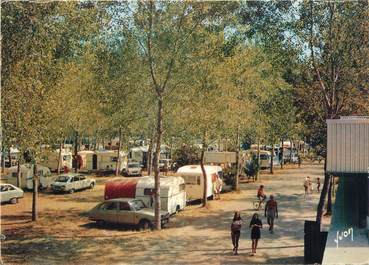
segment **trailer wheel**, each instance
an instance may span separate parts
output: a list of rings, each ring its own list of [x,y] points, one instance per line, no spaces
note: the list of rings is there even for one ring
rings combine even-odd
[[[18,201],[18,199],[16,198],[12,198],[10,201],[11,204],[16,204]]]
[[[90,185],[90,189],[93,189],[94,187],[94,183],[93,181]]]
[[[176,213],[179,213],[180,209],[180,205],[177,205],[176,208]]]
[[[68,192],[71,194],[73,194],[75,190],[73,189],[72,189]]]

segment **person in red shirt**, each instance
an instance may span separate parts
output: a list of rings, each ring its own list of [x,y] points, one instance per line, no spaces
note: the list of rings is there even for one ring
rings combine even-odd
[[[266,196],[264,192],[264,185],[260,185],[260,186],[257,192],[257,196],[259,200],[259,204],[258,209],[259,211],[261,203],[265,201],[266,200]]]

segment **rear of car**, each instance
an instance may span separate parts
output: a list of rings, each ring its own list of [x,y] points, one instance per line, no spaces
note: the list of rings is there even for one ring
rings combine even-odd
[[[142,174],[142,169],[140,164],[138,163],[128,163],[126,168],[124,169],[123,170],[123,174],[127,176],[141,176]]]
[[[13,204],[17,203],[20,198],[23,198],[24,193],[23,190],[10,184],[1,184],[0,189],[1,203],[5,202],[9,202]]]

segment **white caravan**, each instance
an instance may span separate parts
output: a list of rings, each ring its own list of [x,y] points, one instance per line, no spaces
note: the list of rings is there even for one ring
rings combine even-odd
[[[185,184],[187,199],[189,201],[195,200],[203,198],[204,186],[204,180],[202,171],[200,165],[188,165],[181,167],[177,170],[177,174],[183,178],[185,182]],[[207,179],[207,197],[212,196],[214,191],[214,184],[218,178],[221,179],[223,172],[221,166],[216,166],[204,165]]]
[[[174,176],[170,176],[166,177],[160,177],[160,191],[161,205],[161,209],[168,212],[172,214],[184,209],[186,205],[186,201],[185,182],[183,178]],[[155,182],[154,177],[148,176],[140,179],[137,184],[136,189],[136,199],[140,199],[144,202],[147,207],[154,208],[154,194]]]
[[[33,165],[31,164],[22,164],[24,165],[20,165],[20,188],[25,189],[33,189]],[[48,167],[37,165],[37,169],[39,178],[39,184],[41,188],[48,188],[57,176],[52,176],[50,171]],[[17,186],[17,166],[12,166],[14,167],[9,168],[7,172],[7,183]]]
[[[115,150],[89,151],[87,150],[78,152],[78,155],[80,155],[82,160],[82,165],[79,171],[82,172],[89,172],[101,170],[111,170],[115,171],[118,157],[118,152],[119,151]],[[119,171],[121,172],[127,165],[127,155],[121,151],[119,155],[120,155],[120,160]]]
[[[52,171],[56,171],[58,170],[59,150],[58,148],[57,150],[46,153],[44,159],[42,162],[43,165],[47,167]],[[67,167],[70,171],[72,168],[72,162],[73,158],[72,156],[72,152],[62,149],[61,154],[61,156],[62,162],[60,167],[62,171],[64,167]]]

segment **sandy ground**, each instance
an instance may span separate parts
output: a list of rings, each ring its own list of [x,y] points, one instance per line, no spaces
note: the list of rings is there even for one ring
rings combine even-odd
[[[171,219],[169,226],[162,231],[146,232],[138,232],[125,227],[115,226],[98,227],[84,216],[84,212],[90,209],[103,198],[103,188],[107,177],[97,179],[98,185],[92,190],[87,190],[70,194],[55,194],[42,193],[39,197],[39,220],[36,224],[30,222],[32,193],[27,193],[18,205],[1,205],[1,231],[7,238],[1,242],[2,259],[5,264],[165,264],[246,264],[262,263],[275,264],[287,263],[292,264],[303,263],[304,220],[314,220],[319,195],[316,191],[306,200],[303,194],[303,180],[308,174],[315,181],[316,177],[324,178],[322,165],[305,165],[301,168],[293,167],[282,170],[276,170],[275,175],[261,174],[261,181],[253,183],[242,183],[240,192],[223,193],[220,201],[210,201],[208,208],[201,208],[197,205],[190,206]],[[274,235],[269,233],[265,218],[262,219],[264,225],[257,255],[253,257],[249,256],[251,244],[248,224],[254,211],[252,205],[256,195],[257,186],[264,184],[267,195],[274,193],[279,204],[279,218],[276,222]],[[245,224],[242,230],[239,255],[233,257],[229,229],[234,210],[241,210]]]

